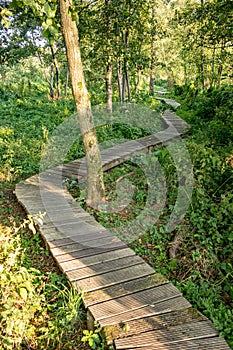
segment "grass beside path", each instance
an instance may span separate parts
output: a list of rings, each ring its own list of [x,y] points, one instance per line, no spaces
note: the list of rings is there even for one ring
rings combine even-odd
[[[1,292],[0,311],[1,315],[0,326],[0,349],[68,349],[87,350],[91,348],[81,341],[84,329],[86,329],[85,312],[82,306],[81,296],[74,292],[63,275],[59,271],[52,257],[46,249],[39,233],[33,234],[28,227],[30,222],[25,213],[17,201],[14,194],[14,184],[1,182],[0,212],[0,276]]]

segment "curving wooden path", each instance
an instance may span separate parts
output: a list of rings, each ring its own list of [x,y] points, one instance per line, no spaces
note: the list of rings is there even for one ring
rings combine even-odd
[[[68,164],[51,169],[17,184],[16,189],[16,195],[28,213],[32,215],[50,251],[58,265],[78,291],[84,291],[83,300],[88,312],[88,328],[93,328],[94,320],[98,321],[108,342],[113,344],[116,350],[130,349],[145,350],[159,349],[164,350],[225,350],[230,349],[224,339],[218,337],[218,333],[208,319],[191,307],[190,303],[184,298],[179,290],[162,276],[158,274],[143,260],[134,253],[127,245],[104,228],[79,206],[65,188],[63,179],[68,177],[72,178],[86,176],[85,161],[79,159]],[[169,143],[173,139],[178,137],[188,130],[188,124],[167,109],[161,118],[166,126],[165,130],[159,133],[112,147],[101,152],[104,170],[111,168],[130,158],[133,153],[146,152],[152,147]]]

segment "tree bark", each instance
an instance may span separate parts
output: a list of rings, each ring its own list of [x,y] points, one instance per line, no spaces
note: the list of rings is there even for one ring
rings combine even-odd
[[[52,62],[51,66],[51,70],[49,83],[50,87],[50,95],[49,95],[51,99],[54,99],[54,85],[53,87],[54,83],[54,65]]]
[[[123,102],[123,85],[122,68],[122,63],[120,60],[118,63],[117,75],[118,85],[118,91],[121,105]]]
[[[112,67],[110,63],[107,65],[106,76],[106,109],[108,113],[112,113]]]
[[[122,96],[123,102],[125,102],[126,96],[126,92],[127,90],[128,101],[132,100],[131,99],[131,95],[129,77],[128,73],[127,56],[128,49],[129,33],[129,29],[127,28],[124,34],[123,30],[122,32],[122,38],[124,46],[124,50],[123,67],[123,72],[122,91]]]
[[[87,184],[88,188],[87,199],[86,201],[88,206],[96,207],[105,200],[105,192],[103,180],[103,174],[101,158],[96,134],[93,122],[93,120],[90,100],[86,86],[79,43],[79,38],[77,26],[68,13],[69,9],[71,9],[73,4],[71,0],[59,0],[60,8],[62,29],[66,47],[66,51],[73,95],[77,111],[78,119],[83,140],[86,155],[87,171]]]
[[[54,48],[54,44],[51,44],[50,46],[52,58],[52,61],[55,69],[56,81],[56,85],[57,93],[56,97],[58,100],[61,96],[60,81],[60,73],[57,60],[55,54]]]
[[[69,78],[69,70],[67,66],[66,74],[65,89],[65,97],[67,97],[68,93]]]

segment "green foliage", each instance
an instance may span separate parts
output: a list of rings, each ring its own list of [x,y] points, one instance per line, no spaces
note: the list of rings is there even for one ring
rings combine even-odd
[[[84,314],[82,308],[82,295],[69,285],[64,277],[53,272],[44,272],[39,269],[43,267],[34,268],[39,256],[40,259],[47,254],[38,235],[32,236],[28,234],[25,237],[25,226],[30,224],[30,220],[26,220],[21,224],[10,229],[3,225],[1,226],[0,243],[0,284],[1,290],[0,297],[0,331],[1,349],[22,349],[26,346],[32,349],[42,348],[45,349],[69,349],[73,346],[76,346],[78,334],[75,334],[75,328],[80,326],[80,322],[83,322]],[[34,256],[30,255],[30,261],[28,254],[34,250]],[[51,270],[51,263],[49,267]]]
[[[100,348],[99,344],[101,343],[101,340],[99,335],[97,331],[95,329],[94,333],[92,330],[88,331],[89,330],[84,330],[83,333],[84,335],[81,340],[84,342],[88,342],[88,343],[91,348],[92,349],[102,349],[102,347]]]
[[[37,314],[42,312],[44,306],[43,304],[45,300],[43,295],[41,294],[42,282],[39,271],[33,268],[27,269],[19,264],[22,257],[22,248],[20,245],[20,239],[16,228],[13,236],[10,230],[3,229],[1,232],[0,268],[1,276],[1,301],[0,305],[1,317],[1,329],[0,336],[3,349],[11,349],[16,345],[18,349],[23,341],[24,340],[35,336],[36,328],[33,323],[37,318]]]
[[[41,154],[44,147],[48,140],[49,136],[52,132],[65,118],[73,113],[73,103],[68,101],[49,101],[44,97],[39,98],[35,97],[18,98],[12,93],[10,97],[4,93],[1,105],[1,113],[2,117],[0,130],[1,158],[4,162],[4,167],[1,171],[6,177],[16,179],[21,176],[26,177],[34,173],[39,171]]]
[[[81,341],[85,343],[88,343],[91,349],[96,350],[113,350],[113,347],[109,346],[107,346],[106,341],[102,339],[101,334],[102,329],[99,325],[98,322],[95,321],[94,326],[94,330],[84,330],[83,332],[84,336],[82,337]]]
[[[158,160],[166,178],[167,199],[156,225],[140,227],[140,238],[131,243],[131,247],[140,255],[152,264],[157,271],[165,275],[177,285],[192,304],[199,309],[212,320],[217,328],[231,346],[233,346],[232,327],[233,316],[232,312],[233,300],[233,280],[232,265],[233,257],[232,253],[233,229],[232,222],[233,200],[232,185],[233,173],[231,153],[231,138],[224,134],[226,147],[223,153],[221,147],[211,139],[212,135],[209,131],[213,120],[218,123],[213,133],[217,141],[216,132],[220,133],[225,130],[220,111],[224,109],[231,113],[231,103],[228,99],[230,92],[226,87],[215,94],[218,98],[218,107],[211,105],[216,114],[210,121],[196,116],[195,109],[189,113],[187,105],[179,111],[180,115],[186,118],[192,125],[193,134],[184,141],[189,152],[193,164],[194,186],[191,205],[184,219],[173,232],[166,232],[166,226],[174,207],[177,198],[178,182],[176,165],[167,148],[161,148],[152,152],[149,164],[152,164],[152,157]],[[129,177],[133,187],[133,194],[131,200],[123,210],[112,213],[92,211],[98,221],[119,236],[124,225],[136,232],[133,221],[145,207],[148,194],[148,182],[141,169],[132,162],[126,162],[105,174],[105,182],[109,200],[116,200],[116,186],[118,179],[125,180]],[[170,257],[170,250],[177,238],[179,242],[174,255]],[[194,97],[197,104],[202,102],[201,97]],[[143,156],[140,156],[140,164],[148,160],[148,155],[143,161]],[[219,96],[226,91],[228,98]],[[77,189],[73,188],[73,195]]]

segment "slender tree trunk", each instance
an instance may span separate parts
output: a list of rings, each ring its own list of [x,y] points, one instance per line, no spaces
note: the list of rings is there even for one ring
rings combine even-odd
[[[66,75],[65,90],[65,96],[66,98],[68,94],[68,90],[69,78],[69,70],[67,66]]]
[[[106,79],[105,77],[106,83],[106,108],[107,112],[112,113],[112,67],[110,63],[107,66],[106,75]]]
[[[126,63],[125,70],[125,74],[124,72],[125,78],[125,85],[127,92],[128,100],[130,103],[131,99],[131,93],[130,84],[127,65]]]
[[[59,99],[61,96],[60,79],[60,73],[57,60],[55,54],[54,48],[54,44],[51,44],[50,46],[52,57],[53,64],[55,68],[56,82],[57,96],[55,96]]]
[[[120,60],[118,63],[117,75],[118,85],[118,91],[121,105],[123,102],[123,85],[122,68],[122,63]]]
[[[125,101],[126,96],[126,92],[127,90],[128,101],[132,100],[131,99],[130,85],[129,80],[127,62],[127,55],[128,47],[129,33],[129,29],[127,28],[125,32],[126,33],[122,32],[122,37],[124,46],[124,50],[123,69],[123,84],[122,88],[123,96],[123,101]]]
[[[54,99],[54,65],[52,62],[51,66],[50,81],[49,79],[50,89],[50,98],[53,99]]]
[[[99,204],[105,200],[105,193],[103,179],[103,172],[100,152],[93,122],[91,106],[88,92],[86,86],[82,63],[79,42],[78,30],[75,22],[68,13],[70,7],[72,7],[72,0],[59,0],[60,5],[61,21],[66,48],[72,90],[77,112],[80,128],[82,135],[86,155],[87,169],[88,195],[87,193],[87,205],[98,207]]]
[[[139,66],[137,70],[137,74],[136,87],[136,91],[137,93],[140,89],[141,75],[141,66]]]

